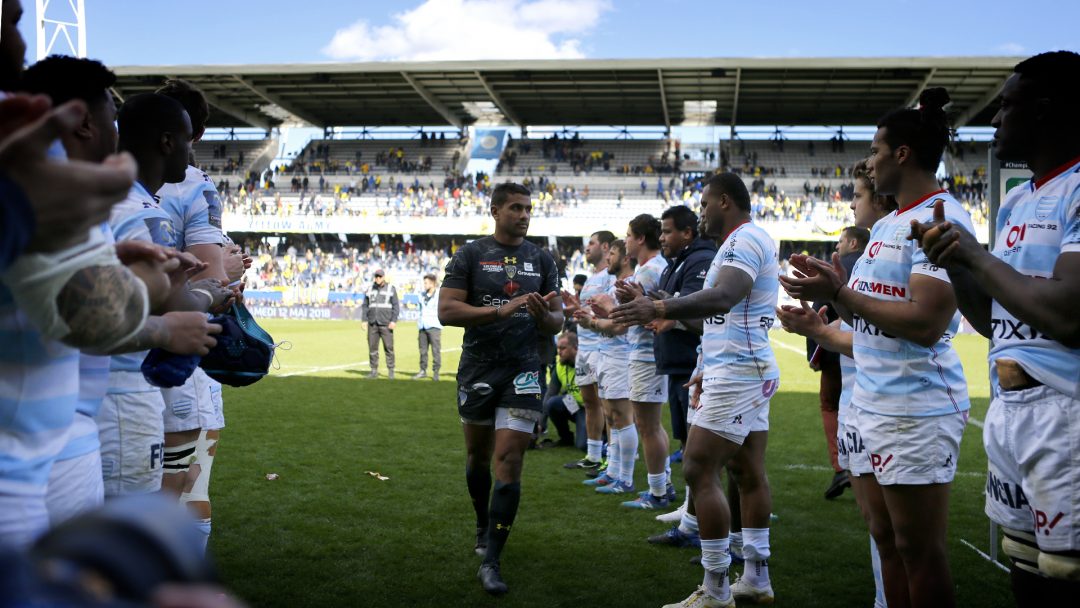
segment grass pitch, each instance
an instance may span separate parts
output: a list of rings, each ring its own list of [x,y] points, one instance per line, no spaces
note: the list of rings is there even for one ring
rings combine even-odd
[[[227,427],[223,432],[213,477],[214,530],[210,545],[228,587],[253,606],[499,607],[655,607],[682,599],[701,582],[702,570],[687,563],[694,552],[649,546],[644,537],[665,530],[651,513],[619,509],[623,496],[601,496],[580,485],[583,474],[560,467],[580,454],[566,447],[527,453],[521,508],[503,559],[503,572],[512,592],[499,600],[484,595],[474,576],[480,560],[472,553],[474,518],[464,484],[464,448],[455,406],[455,376],[462,330],[443,330],[443,382],[408,380],[418,367],[415,325],[402,323],[397,332],[398,380],[368,380],[366,337],[357,323],[330,321],[268,321],[263,324],[276,340],[291,341],[292,350],[278,352],[281,368],[255,386],[225,390]],[[773,522],[771,571],[778,606],[868,607],[874,602],[867,535],[850,491],[831,503],[821,496],[831,476],[818,407],[816,375],[807,369],[801,338],[774,331],[774,347],[782,372],[782,387],[772,402],[768,466],[777,521]],[[976,552],[989,550],[988,522],[982,512],[986,462],[978,424],[968,424],[953,490],[949,536],[950,560],[960,606],[1003,607],[1012,605],[1007,574]],[[988,405],[986,345],[980,337],[958,337],[973,400],[972,419],[982,421]],[[673,472],[681,497],[684,486],[678,464]],[[644,488],[644,463],[639,460],[637,483]],[[390,477],[382,482],[367,471]]]

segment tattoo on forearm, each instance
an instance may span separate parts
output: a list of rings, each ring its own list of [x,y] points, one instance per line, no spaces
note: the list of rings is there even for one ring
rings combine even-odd
[[[65,343],[75,347],[88,349],[107,344],[132,331],[142,320],[145,305],[138,284],[139,279],[124,266],[93,266],[79,270],[66,284],[57,298],[58,311],[71,330],[71,334],[64,339]]]
[[[162,317],[158,316],[150,316],[143,327],[131,340],[113,349],[108,353],[113,355],[147,350],[164,346],[168,339],[167,327]]]

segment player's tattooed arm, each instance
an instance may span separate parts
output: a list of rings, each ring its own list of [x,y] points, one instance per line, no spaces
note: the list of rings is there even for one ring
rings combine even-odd
[[[72,276],[58,295],[56,303],[61,317],[72,331],[63,339],[64,343],[76,348],[90,350],[111,344],[134,331],[144,320],[146,304],[140,280],[123,265],[91,266],[80,270]]]
[[[102,354],[112,355],[147,350],[153,348],[161,348],[175,354],[205,356],[216,344],[216,340],[213,336],[220,333],[222,328],[219,324],[210,323],[205,314],[197,312],[170,312],[160,316],[150,316],[141,330],[130,340]]]
[[[753,287],[753,280],[746,272],[732,266],[726,266],[719,271],[716,287],[705,289],[686,296],[670,299],[656,300],[643,296],[616,308],[612,315],[613,320],[620,325],[644,325],[658,318],[678,320],[703,319],[717,315],[726,314],[730,309],[749,295]]]

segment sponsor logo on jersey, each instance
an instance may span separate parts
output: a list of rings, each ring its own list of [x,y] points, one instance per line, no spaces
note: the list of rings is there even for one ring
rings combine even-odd
[[[852,319],[853,332],[876,336],[883,336],[887,338],[895,339],[895,336],[886,333],[881,330],[871,323],[856,315]]]
[[[1012,248],[1018,244],[1016,243],[1023,241],[1026,235],[1027,224],[1012,225],[1006,234],[1005,242],[1007,247]]]
[[[517,258],[515,257],[504,257],[503,259],[503,263],[506,264],[517,264]]]
[[[900,298],[906,298],[906,287],[883,282],[871,281],[857,280],[852,287],[857,291],[867,293],[871,293]]]
[[[523,265],[524,270],[527,271],[532,272],[534,269],[532,263],[528,262],[524,262]]]
[[[991,318],[992,338],[996,340],[1033,340],[1041,337],[1037,330],[1033,327],[1015,319],[1005,318]]]

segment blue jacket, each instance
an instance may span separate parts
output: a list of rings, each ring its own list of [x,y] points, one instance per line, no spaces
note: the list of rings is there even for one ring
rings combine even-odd
[[[710,239],[700,238],[694,241],[679,254],[664,271],[660,280],[659,289],[673,295],[684,296],[701,290],[707,273],[717,251],[717,245]],[[673,329],[655,336],[654,347],[657,369],[657,373],[667,375],[690,375],[696,365],[697,354],[696,350],[700,342],[700,336],[682,329]]]

